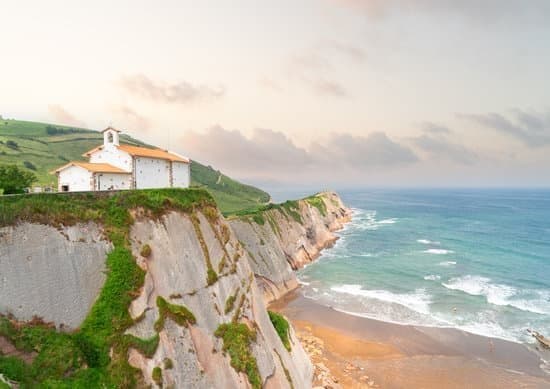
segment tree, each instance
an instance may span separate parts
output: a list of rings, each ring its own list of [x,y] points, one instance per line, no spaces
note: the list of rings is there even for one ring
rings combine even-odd
[[[34,173],[21,169],[15,165],[0,165],[0,189],[3,189],[3,194],[17,194],[24,193],[24,189],[30,187],[37,179]]]

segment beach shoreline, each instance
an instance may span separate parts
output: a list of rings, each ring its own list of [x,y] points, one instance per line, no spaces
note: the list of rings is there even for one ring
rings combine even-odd
[[[428,327],[394,324],[343,313],[317,303],[303,295],[299,288],[270,304],[269,309],[282,313],[289,319],[316,367],[314,385],[350,388],[370,387],[393,388],[518,388],[550,388],[550,375],[541,368],[543,362],[540,356],[550,357],[550,351],[536,350],[536,347],[472,334],[457,329]]]

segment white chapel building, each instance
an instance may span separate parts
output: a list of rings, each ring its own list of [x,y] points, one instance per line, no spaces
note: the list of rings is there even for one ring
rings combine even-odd
[[[104,144],[86,152],[83,156],[88,157],[89,162],[72,161],[54,171],[58,178],[58,192],[119,190],[176,187],[183,188],[190,186],[190,161],[186,157],[164,150],[119,144],[119,130],[109,127],[102,131],[104,138]]]

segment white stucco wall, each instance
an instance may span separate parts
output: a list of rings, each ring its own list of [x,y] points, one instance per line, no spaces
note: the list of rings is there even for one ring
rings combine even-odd
[[[95,180],[98,190],[117,190],[130,189],[132,180],[131,174],[124,174],[102,173],[96,173]]]
[[[69,191],[88,191],[93,190],[92,185],[92,173],[85,169],[78,166],[71,166],[59,172],[58,186],[58,190],[61,191],[63,185],[69,185]]]
[[[136,187],[137,189],[160,188],[170,187],[170,162],[165,160],[152,158],[136,157],[135,160],[135,171]]]
[[[129,154],[124,151],[120,150],[112,145],[109,144],[104,146],[104,148],[93,153],[90,156],[89,162],[94,163],[107,163],[120,168],[131,173],[132,169],[132,158]]]
[[[173,187],[187,188],[190,184],[190,164],[179,162],[172,162],[173,176]]]

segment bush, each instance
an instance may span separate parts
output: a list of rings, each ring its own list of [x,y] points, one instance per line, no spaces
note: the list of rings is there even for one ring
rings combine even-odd
[[[173,367],[173,361],[169,358],[165,358],[163,362],[164,362],[164,369],[167,370],[172,369]]]
[[[19,148],[19,146],[15,141],[9,140],[5,142],[6,146],[14,150],[18,150]]]
[[[140,255],[145,258],[149,258],[152,253],[152,249],[151,249],[150,245],[146,244],[141,248]]]
[[[31,162],[27,161],[24,161],[23,164],[26,168],[31,170],[36,171],[37,169],[35,165]]]
[[[227,352],[230,356],[230,362],[232,367],[238,372],[245,372],[251,385],[254,389],[261,389],[261,379],[256,361],[250,349],[250,343],[256,340],[256,335],[255,331],[249,329],[246,324],[240,323],[227,323],[219,326],[215,332],[215,336],[223,339],[223,350]]]
[[[0,189],[3,189],[4,194],[19,194],[24,193],[24,189],[30,187],[37,179],[35,175],[31,172],[21,169],[15,165],[0,165]]]
[[[180,325],[188,326],[190,324],[196,324],[196,319],[193,313],[184,306],[168,303],[165,299],[160,296],[158,296],[156,301],[159,312],[159,317],[157,321],[154,326],[156,331],[159,332],[163,329],[166,318],[167,317],[171,318],[175,322]]]
[[[216,272],[212,269],[210,267],[207,271],[207,285],[209,286],[214,284],[218,280],[218,276]]]
[[[152,379],[157,385],[162,386],[162,370],[161,368],[157,366],[158,367],[153,368],[152,373]]]
[[[236,299],[239,292],[240,288],[237,288],[235,294],[228,297],[225,304],[225,314],[227,314],[232,311]]]
[[[283,344],[288,351],[291,351],[290,339],[289,338],[289,325],[286,319],[281,315],[271,311],[268,311],[269,317],[271,321]]]

